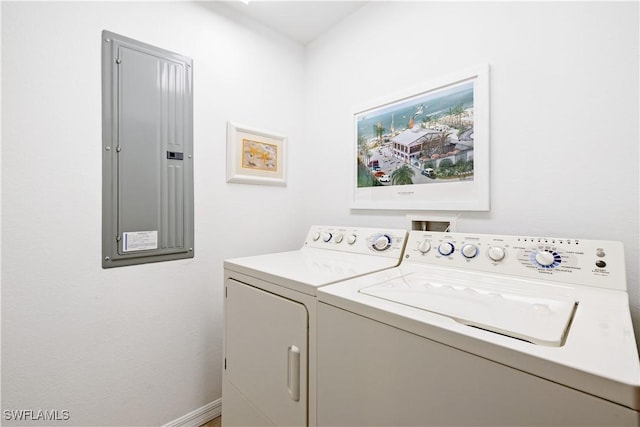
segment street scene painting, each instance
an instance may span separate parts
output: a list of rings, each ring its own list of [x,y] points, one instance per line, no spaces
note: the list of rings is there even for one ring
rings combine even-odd
[[[442,184],[474,180],[474,89],[476,78],[442,87],[356,114],[355,119],[357,143],[357,188],[425,184]]]

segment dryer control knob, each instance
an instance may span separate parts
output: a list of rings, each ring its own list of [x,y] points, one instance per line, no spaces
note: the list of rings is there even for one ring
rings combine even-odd
[[[313,236],[312,237],[314,241],[316,241],[320,239],[320,235],[321,236],[319,232],[315,232]]]
[[[450,242],[443,242],[445,243],[441,243],[438,247],[438,252],[442,255],[446,256],[451,254],[453,253],[455,249],[454,245]]]
[[[490,259],[494,261],[501,261],[505,256],[505,250],[501,247],[497,246],[493,246],[489,248],[487,253]]]
[[[357,240],[357,236],[354,234],[352,234],[347,237],[347,242],[349,245],[353,245],[356,241]]]
[[[343,241],[344,235],[342,233],[338,233],[337,235],[336,233],[335,239],[336,243],[341,243]]]
[[[331,240],[332,236],[332,234],[328,232],[323,234],[322,238],[324,242],[329,242]]]
[[[425,253],[429,252],[431,248],[431,245],[429,241],[425,239],[418,244],[418,251],[424,254]]]
[[[382,234],[374,237],[372,244],[373,249],[377,250],[378,251],[383,251],[387,249],[391,246],[391,238],[386,235]]]
[[[462,247],[461,251],[464,257],[470,259],[470,258],[474,258],[477,254],[478,253],[478,249],[476,245],[471,244],[467,244]]]

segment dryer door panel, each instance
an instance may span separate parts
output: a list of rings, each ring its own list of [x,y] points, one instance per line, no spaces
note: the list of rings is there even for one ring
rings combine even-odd
[[[226,283],[225,316],[225,380],[234,386],[253,406],[275,425],[293,425],[302,426],[307,424],[307,406],[308,314],[305,305],[230,279]],[[225,424],[234,425],[243,423],[225,418]],[[222,398],[227,403],[227,395]]]

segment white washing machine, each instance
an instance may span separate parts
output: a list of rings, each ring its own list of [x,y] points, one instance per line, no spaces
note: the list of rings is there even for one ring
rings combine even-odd
[[[406,241],[406,231],[350,227],[312,226],[301,250],[226,260],[224,264],[225,273],[225,323],[222,422],[224,426],[303,426],[316,424],[316,294],[319,287],[397,266],[400,261]]]
[[[318,424],[324,426],[447,426],[552,426],[640,426],[640,367],[627,296],[623,247],[619,242],[571,239],[411,231],[401,266],[319,289],[318,294]]]

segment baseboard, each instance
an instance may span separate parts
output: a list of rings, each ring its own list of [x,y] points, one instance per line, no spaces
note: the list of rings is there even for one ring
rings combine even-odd
[[[164,425],[163,427],[197,427],[202,425],[221,415],[222,399],[220,398],[195,410]]]

